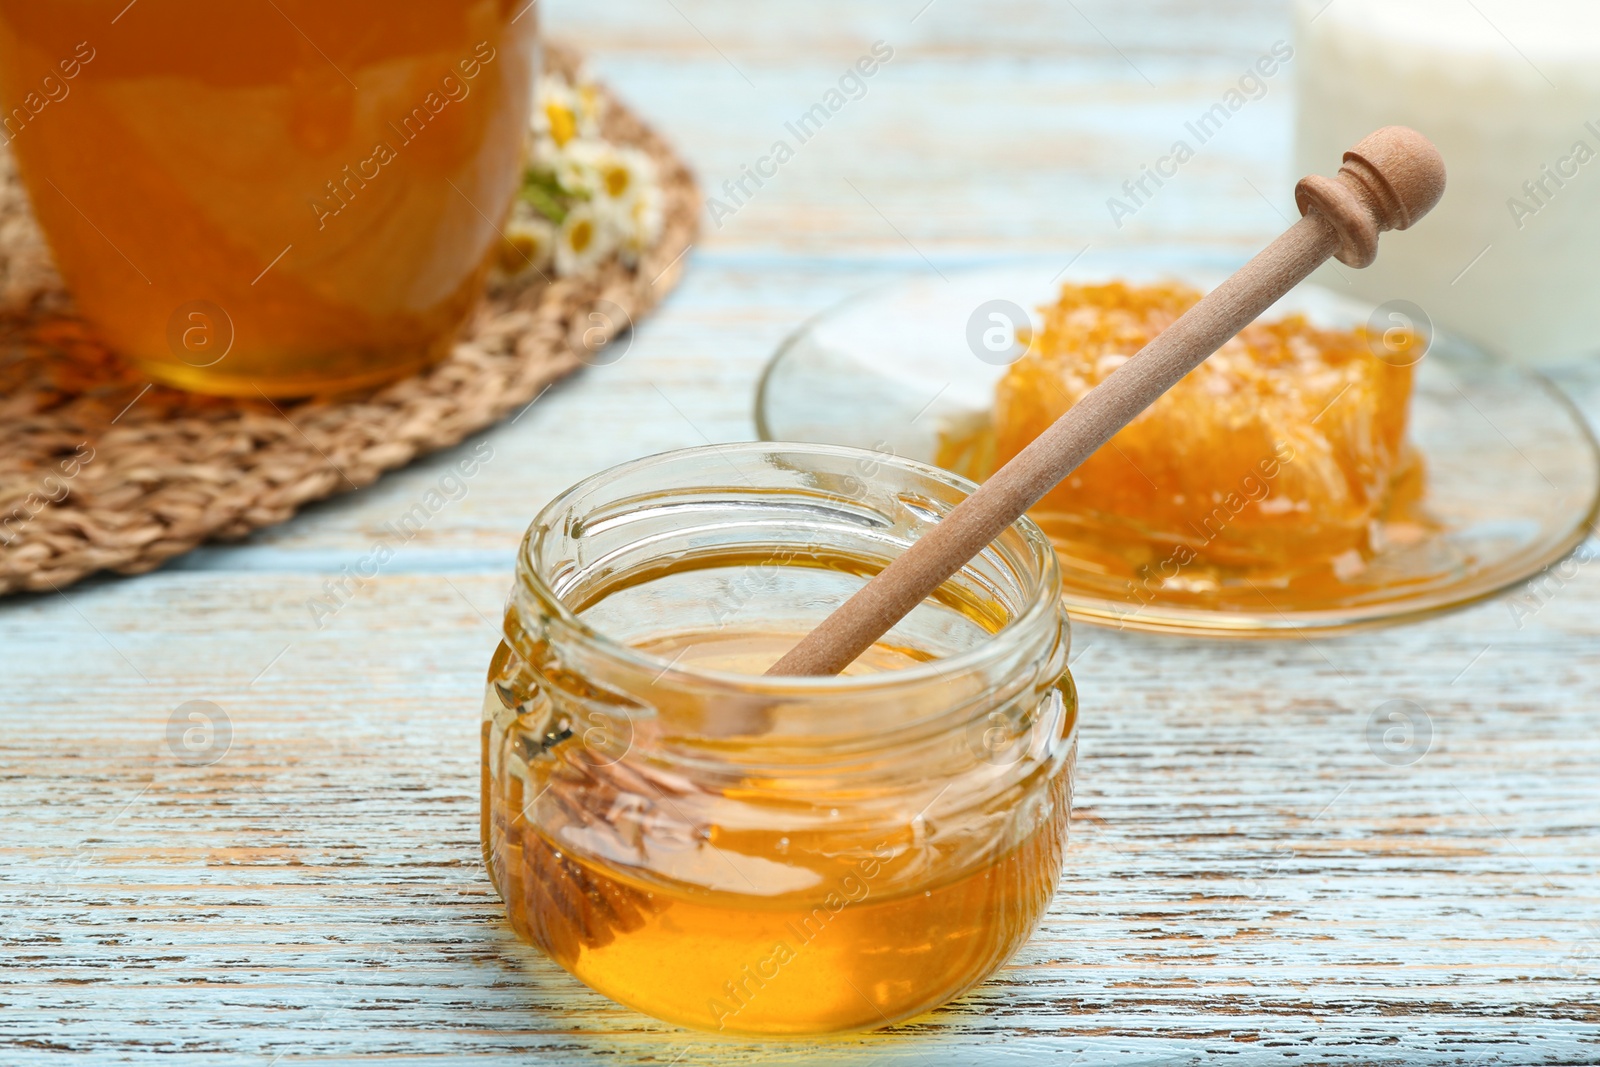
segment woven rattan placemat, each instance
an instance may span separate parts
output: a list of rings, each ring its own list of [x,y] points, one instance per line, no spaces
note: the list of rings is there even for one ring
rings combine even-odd
[[[423,373],[367,393],[333,399],[291,402],[203,397],[150,383],[108,353],[76,317],[33,218],[9,152],[0,153],[0,593],[59,589],[99,570],[140,573],[207,540],[228,540],[287,519],[306,503],[360,487],[424,454],[452,445],[531,402],[549,383],[583,365],[609,333],[602,321],[636,321],[674,286],[696,232],[700,201],[692,175],[667,144],[613,98],[604,111],[602,134],[612,142],[640,147],[656,160],[663,199],[663,236],[633,269],[613,260],[587,275],[490,290],[466,326],[450,357]],[[547,46],[545,65],[570,76],[578,64],[574,52]],[[623,311],[591,320],[587,312],[606,300]]]

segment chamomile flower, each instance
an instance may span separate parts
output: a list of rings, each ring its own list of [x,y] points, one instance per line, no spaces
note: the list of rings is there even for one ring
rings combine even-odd
[[[658,240],[663,226],[659,177],[653,159],[638,149],[614,145],[599,135],[604,98],[595,84],[583,76],[573,85],[557,74],[540,78],[531,132],[530,156],[506,238],[502,269],[510,273],[540,255],[548,240],[554,249],[548,261],[562,277],[584,272],[614,254],[630,266]]]
[[[641,187],[637,195],[625,206],[626,222],[619,243],[619,253],[624,261],[631,266],[660,239],[663,226],[663,215],[659,187],[652,183]]]
[[[545,272],[551,266],[559,236],[557,228],[549,221],[535,212],[525,203],[519,201],[505,227],[497,256],[496,267],[502,275],[514,279],[533,272]]]
[[[533,120],[536,133],[548,138],[558,150],[578,136],[578,112],[580,104],[576,93],[561,79],[547,76],[541,79],[535,99],[536,105]]]
[[[537,135],[559,151],[577,138],[591,139],[599,137],[603,100],[597,86],[581,73],[579,82],[574,86],[558,75],[547,75],[541,78],[536,92],[533,124]]]
[[[591,79],[586,70],[580,70],[574,92],[576,103],[575,117],[579,135],[584,138],[595,139],[600,137],[600,124],[603,111],[604,99],[596,83]]]
[[[630,204],[641,195],[641,191],[655,182],[654,162],[642,151],[629,148],[612,148],[608,147],[594,164],[598,177],[598,196],[619,204]]]
[[[594,198],[601,190],[603,182],[600,166],[601,159],[609,152],[609,148],[601,143],[585,140],[574,140],[555,152],[548,162],[558,185],[570,195],[590,199]]]
[[[569,210],[560,228],[556,245],[554,262],[559,275],[568,276],[581,273],[595,266],[616,249],[616,235],[590,204],[582,203]]]

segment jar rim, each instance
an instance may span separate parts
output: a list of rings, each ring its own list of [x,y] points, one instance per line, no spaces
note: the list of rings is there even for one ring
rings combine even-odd
[[[893,466],[941,482],[969,497],[978,483],[937,466],[887,453],[845,446],[800,442],[754,442],[703,445],[664,451],[609,467],[579,480],[548,502],[536,515],[518,548],[517,579],[528,584],[542,605],[565,630],[592,651],[640,670],[657,671],[658,680],[670,675],[702,686],[732,689],[745,696],[796,697],[871,693],[886,688],[926,683],[957,672],[978,671],[1010,654],[1016,644],[1027,641],[1049,615],[1060,616],[1062,643],[1070,642],[1070,626],[1060,603],[1059,559],[1045,532],[1026,515],[1009,527],[1019,533],[1035,564],[1024,605],[1002,627],[974,647],[906,668],[849,676],[783,676],[751,675],[691,666],[644,652],[609,636],[584,621],[555,590],[535,562],[535,551],[545,536],[560,528],[559,516],[571,510],[571,502],[596,488],[663,462],[772,453],[853,459],[868,458],[881,466]]]

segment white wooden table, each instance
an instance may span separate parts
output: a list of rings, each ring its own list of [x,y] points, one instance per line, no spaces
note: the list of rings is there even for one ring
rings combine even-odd
[[[1230,644],[1079,630],[1075,673],[1084,696],[1080,786],[1066,873],[1042,931],[998,977],[958,1003],[897,1030],[819,1046],[730,1043],[656,1024],[591,993],[509,934],[479,862],[477,728],[480,687],[516,542],[531,516],[553,493],[594,470],[659,449],[752,437],[751,390],[762,361],[797,322],[863,288],[909,274],[1015,258],[1062,266],[1084,248],[1186,247],[1233,261],[1274,234],[1289,206],[1290,77],[1281,77],[1120,231],[1104,201],[1290,27],[1279,0],[871,0],[781,4],[773,0],[544,0],[546,27],[589,50],[596,69],[681,146],[713,192],[755,160],[878,39],[895,57],[737,213],[708,228],[681,291],[636,334],[624,359],[562,383],[522,417],[485,435],[494,455],[455,502],[321,631],[305,603],[439,479],[452,454],[424,462],[239,545],[201,550],[153,575],[0,602],[0,1063],[435,1063],[1154,1063],[1571,1063],[1600,1061],[1600,569],[1582,566],[1519,625],[1504,600],[1411,627],[1336,639]],[[1432,731],[1427,753],[1408,765],[1380,761],[1367,740],[1369,715],[1394,697],[1420,704]],[[214,764],[181,763],[167,737],[174,709],[196,699],[225,709],[232,744]],[[1600,413],[1600,376],[1572,373],[1566,384]]]

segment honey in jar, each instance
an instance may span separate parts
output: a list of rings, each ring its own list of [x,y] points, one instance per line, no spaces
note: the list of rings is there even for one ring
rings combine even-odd
[[[933,468],[830,446],[746,445],[676,452],[598,475],[551,504],[528,532],[485,699],[484,740],[484,856],[514,930],[588,985],[620,1002],[681,1025],[733,1034],[804,1035],[882,1027],[933,1008],[982,981],[1017,950],[1040,920],[1061,871],[1069,814],[1076,717],[1054,552],[1038,527],[1022,522],[837,678],[767,678],[762,674],[828,611],[965,496],[961,481]]]
[[[1364,330],[1323,329],[1297,314],[1251,324],[1125,427],[1042,500],[1032,513],[1061,544],[1109,547],[1145,564],[1153,560],[1279,572],[1368,550],[1371,526],[1398,491],[1418,478],[1417,461],[1404,442],[1414,366],[1392,337],[1379,359]],[[997,388],[993,429],[997,464],[1007,460],[1201,298],[1199,291],[1177,283],[1143,286],[1114,283],[1063,286],[1025,355],[1009,369]]]
[[[241,0],[224,4],[195,0],[0,0],[0,121],[58,265],[79,309],[112,347],[158,381],[200,391],[244,395],[296,395],[362,386],[402,375],[446,354],[453,333],[471,309],[518,179],[531,98],[535,24],[532,8],[497,0]]]

